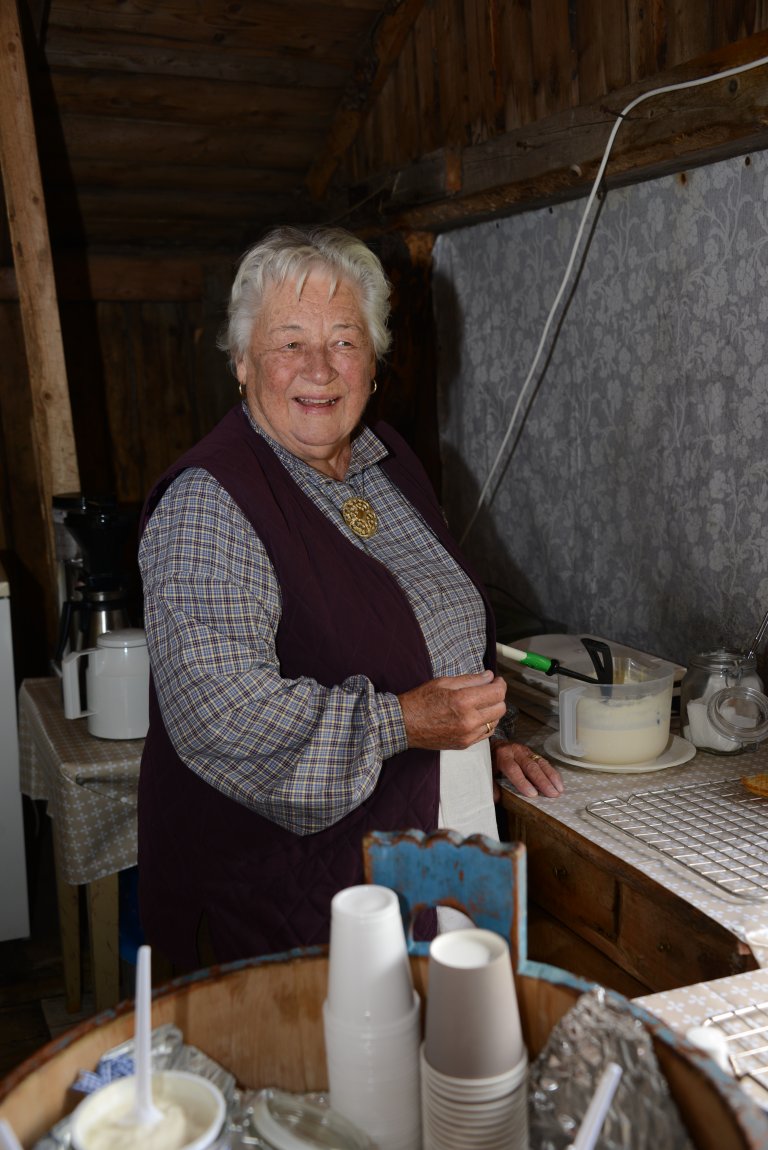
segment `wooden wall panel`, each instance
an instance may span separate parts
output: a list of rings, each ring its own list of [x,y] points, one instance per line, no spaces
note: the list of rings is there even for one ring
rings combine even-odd
[[[397,165],[399,160],[407,162],[407,154],[400,140],[400,126],[401,110],[398,104],[396,76],[393,72],[385,83],[378,101],[378,137],[380,152],[380,162],[384,169]]]
[[[534,107],[536,119],[554,114],[579,103],[576,53],[569,16],[569,0],[548,0],[547,5],[531,4],[532,30],[533,71],[535,93]]]
[[[410,36],[393,71],[397,119],[398,149],[408,162],[421,154],[421,135],[418,114],[418,89],[415,38]]]
[[[431,150],[437,135],[437,128],[439,121],[439,98],[436,71],[436,50],[434,32],[434,16],[435,4],[434,0],[428,0],[414,25],[413,37],[415,48],[414,66],[416,70],[418,117],[421,132],[420,141],[420,154],[425,154]]]
[[[439,131],[443,146],[449,148],[461,146],[467,142],[467,64],[465,48],[464,9],[464,0],[441,0],[436,6],[436,40],[438,80],[440,96],[440,118]]]
[[[104,368],[105,414],[109,441],[112,445],[114,474],[118,499],[127,503],[142,502],[151,484],[171,462],[199,437],[195,329],[200,321],[200,305],[169,302],[138,304],[98,304],[99,327]]]
[[[668,62],[672,65],[703,54],[714,46],[712,12],[716,5],[707,3],[683,4],[668,4],[667,15]]]
[[[464,0],[464,18],[467,65],[467,106],[469,119],[468,128],[468,142],[479,143],[495,132],[496,111],[494,77],[494,56],[491,24],[493,3],[489,0],[479,3],[475,0]]]
[[[519,0],[505,0],[501,12],[500,25],[501,57],[506,85],[505,114],[505,131],[511,131],[533,120],[535,116],[535,90],[533,73],[532,28],[530,5]]]
[[[413,157],[412,137],[407,127],[408,101],[414,98],[419,109],[419,158],[460,152],[506,133],[516,133],[540,121],[586,108],[599,109],[605,97],[646,80],[648,87],[657,75],[768,29],[768,0],[524,0],[427,0],[410,33],[410,43],[401,55],[398,69],[414,69],[413,83],[400,73],[396,100],[389,89],[382,92],[369,117],[369,126],[356,142],[353,161],[347,161],[347,178],[354,169],[354,182],[363,184],[385,168],[406,170]],[[510,152],[532,146],[522,132],[505,143]],[[394,114],[407,129],[387,137],[385,124]],[[456,181],[447,180],[447,191],[458,191]],[[382,134],[389,145],[381,151]]]
[[[61,305],[62,329],[82,490],[89,497],[115,496],[119,502],[138,509],[154,480],[180,453],[195,442],[236,400],[236,386],[214,341],[224,315],[234,261],[206,268],[204,297],[195,300],[140,302],[132,301],[68,302]],[[18,302],[0,300],[0,551],[11,581],[18,678],[47,674],[52,653],[39,606],[41,589],[47,579],[43,526],[35,477],[30,397],[19,381],[27,377]]]
[[[665,69],[667,65],[666,0],[627,0],[627,35],[629,55],[629,82],[634,83],[646,76],[654,74]]]
[[[594,0],[591,5],[580,5],[576,10],[574,23],[576,35],[578,60],[578,98],[580,103],[592,102],[606,93],[624,86],[630,82],[629,65],[629,47],[626,9],[614,0]]]

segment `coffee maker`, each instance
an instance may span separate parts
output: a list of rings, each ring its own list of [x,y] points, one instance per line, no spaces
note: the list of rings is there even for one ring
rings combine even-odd
[[[77,493],[54,496],[53,502],[58,570],[60,625],[56,651],[53,660],[54,670],[59,673],[63,656],[68,653],[94,647],[100,634],[140,623],[133,590],[138,511],[120,504],[111,496],[93,497]]]

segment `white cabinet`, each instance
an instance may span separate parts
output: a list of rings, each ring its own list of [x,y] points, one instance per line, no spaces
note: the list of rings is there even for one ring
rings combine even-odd
[[[13,657],[9,587],[5,572],[0,565],[0,941],[29,936],[29,922],[26,864],[22,804],[19,777],[19,762],[16,693]]]

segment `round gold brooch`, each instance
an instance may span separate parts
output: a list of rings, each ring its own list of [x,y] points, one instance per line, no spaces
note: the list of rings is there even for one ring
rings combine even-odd
[[[345,522],[358,537],[365,539],[372,537],[378,531],[378,520],[374,509],[367,500],[359,497],[353,497],[346,500],[342,505],[341,510]]]

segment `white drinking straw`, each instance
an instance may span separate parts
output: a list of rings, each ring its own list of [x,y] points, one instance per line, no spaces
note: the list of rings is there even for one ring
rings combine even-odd
[[[595,1092],[591,1100],[575,1139],[571,1145],[570,1150],[592,1150],[595,1146],[623,1072],[618,1064],[609,1061],[602,1074]]]

